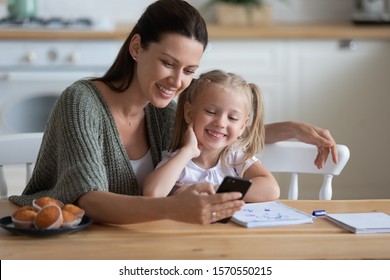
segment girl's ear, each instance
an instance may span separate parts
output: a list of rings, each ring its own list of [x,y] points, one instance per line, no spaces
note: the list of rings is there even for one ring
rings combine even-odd
[[[184,105],[184,118],[186,123],[188,124],[192,123],[193,119],[192,121],[192,106],[190,102],[186,101]]]
[[[134,60],[137,60],[138,55],[141,48],[141,38],[139,34],[135,34],[132,38],[129,45],[129,52],[131,56],[132,56]]]
[[[249,116],[247,116],[240,129],[240,137],[241,137],[245,130],[248,124],[249,120]]]

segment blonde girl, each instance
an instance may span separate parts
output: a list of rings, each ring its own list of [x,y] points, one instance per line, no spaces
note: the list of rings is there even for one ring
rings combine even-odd
[[[264,144],[264,114],[262,97],[260,89],[256,84],[249,84],[241,77],[233,73],[228,73],[221,70],[214,70],[205,73],[192,83],[191,88],[179,97],[175,123],[173,140],[169,151],[157,168],[146,177],[144,184],[143,194],[147,196],[166,196],[171,192],[177,191],[177,187],[183,187],[198,182],[209,182],[216,186],[220,184],[225,176],[239,176],[252,181],[252,186],[244,198],[247,202],[267,201],[278,199],[280,193],[278,184],[271,173],[262,165],[255,155],[262,151]]]

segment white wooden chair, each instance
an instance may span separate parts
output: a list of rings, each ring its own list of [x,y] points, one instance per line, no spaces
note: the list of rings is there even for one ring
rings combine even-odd
[[[30,178],[32,173],[33,167],[37,157],[40,147],[42,141],[43,133],[21,133],[19,134],[14,134],[4,135],[0,136],[0,198],[8,198],[8,189],[4,171],[4,166],[7,165],[26,164],[26,183]]]
[[[331,158],[328,159],[325,165],[322,169],[318,169],[313,163],[317,153],[317,146],[295,141],[282,141],[272,144],[266,144],[260,159],[263,165],[268,168],[271,172],[286,172],[291,173],[291,179],[289,188],[288,199],[294,200],[298,199],[298,173],[315,174],[322,174],[324,177],[322,185],[320,189],[319,196],[319,200],[331,200],[332,196],[332,182],[333,176],[339,175],[349,160],[350,154],[348,147],[344,145],[337,144],[337,147],[339,159],[338,164],[334,164]]]

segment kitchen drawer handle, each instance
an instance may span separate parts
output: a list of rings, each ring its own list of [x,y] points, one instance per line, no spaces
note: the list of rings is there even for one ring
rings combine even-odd
[[[352,40],[341,40],[339,43],[339,48],[341,49],[354,51],[358,49],[358,45],[356,41]]]

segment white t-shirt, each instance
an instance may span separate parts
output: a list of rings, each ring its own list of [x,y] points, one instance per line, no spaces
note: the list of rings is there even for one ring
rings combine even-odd
[[[148,174],[155,169],[154,168],[150,148],[147,153],[141,158],[137,160],[130,160],[133,169],[137,179],[138,184],[142,189],[144,178],[145,178],[147,174]]]
[[[226,176],[241,176],[250,166],[256,162],[260,162],[260,160],[255,156],[248,160],[244,166],[243,161],[245,154],[241,151],[235,151],[230,154],[227,159],[228,166],[224,167],[221,160],[218,161],[217,165],[211,168],[207,169],[202,168],[195,164],[192,160],[186,165],[177,181],[178,183],[182,183],[187,185],[191,185],[198,182],[209,182],[215,185],[220,185]],[[162,161],[157,165],[159,166],[166,162],[170,158],[174,156],[176,152],[172,153],[163,152],[163,157]]]

